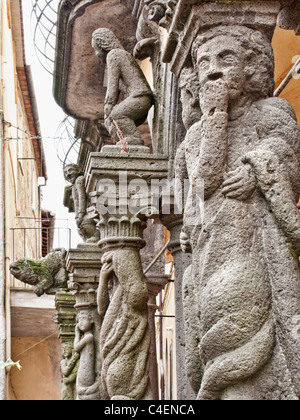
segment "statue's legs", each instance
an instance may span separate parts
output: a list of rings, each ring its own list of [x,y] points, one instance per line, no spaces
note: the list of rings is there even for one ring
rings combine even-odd
[[[152,99],[148,94],[147,96],[137,97],[129,97],[115,106],[105,122],[106,127],[111,135],[115,138],[118,137],[120,140],[120,134],[122,135],[125,142],[129,145],[144,145],[144,142],[137,128],[137,125],[146,118],[148,111],[152,105]]]
[[[201,335],[199,348],[201,359],[204,365],[204,373],[197,399],[208,400],[223,399],[223,394],[228,387],[232,388],[257,374],[272,359],[275,342],[275,325],[272,312],[271,293],[268,274],[264,262],[250,256],[243,261],[230,260],[219,268],[215,273],[206,278],[205,274],[200,278],[199,299],[199,309],[201,329]]]

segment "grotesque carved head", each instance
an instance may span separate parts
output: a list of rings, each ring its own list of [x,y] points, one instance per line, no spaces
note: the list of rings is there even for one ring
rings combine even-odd
[[[64,167],[64,175],[65,179],[73,185],[75,182],[78,176],[82,174],[77,164],[69,164]]]
[[[222,78],[228,86],[229,92],[229,100],[234,101],[238,95],[247,94],[256,100],[272,96],[274,87],[274,60],[272,47],[266,36],[259,31],[246,27],[237,25],[229,26],[223,26],[215,27],[198,36],[194,42],[192,48],[192,58],[194,66],[198,71],[198,76],[200,89],[204,86],[206,82]]]
[[[17,279],[27,284],[34,285],[35,285],[40,281],[41,273],[41,268],[39,263],[24,258],[19,260],[15,262],[10,265],[10,273]]]

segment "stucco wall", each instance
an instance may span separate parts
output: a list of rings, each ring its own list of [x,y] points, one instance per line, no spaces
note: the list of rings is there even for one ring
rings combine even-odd
[[[19,360],[22,367],[21,372],[15,368],[10,369],[9,378],[8,400],[60,400],[61,396],[60,387],[61,383],[60,368],[60,362],[62,358],[61,353],[61,347],[58,338],[54,337],[46,340],[42,337],[29,337],[23,338],[12,338],[12,356],[13,360]]]

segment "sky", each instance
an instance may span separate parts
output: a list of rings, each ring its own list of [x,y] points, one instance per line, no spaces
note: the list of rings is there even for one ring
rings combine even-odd
[[[62,165],[57,156],[57,139],[55,139],[59,125],[65,117],[63,110],[57,105],[53,97],[52,92],[53,81],[52,77],[43,67],[38,60],[35,49],[33,39],[33,34],[34,23],[31,18],[32,4],[31,0],[22,0],[23,8],[24,33],[26,62],[31,68],[42,136],[46,160],[48,179],[46,187],[42,187],[42,208],[53,212],[56,216],[56,227],[62,228],[56,236],[54,247],[63,247],[68,248],[68,241],[66,236],[67,228],[71,230],[71,247],[74,248],[81,241],[78,235],[74,217],[74,213],[69,213],[67,208],[63,207],[63,198],[65,186],[68,185],[64,179],[63,174]]]

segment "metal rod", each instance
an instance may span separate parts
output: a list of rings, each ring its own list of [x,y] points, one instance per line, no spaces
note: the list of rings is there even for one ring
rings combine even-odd
[[[170,242],[170,239],[161,250],[158,254],[149,265],[145,270],[144,273],[145,275],[157,261],[163,253],[164,253],[168,246]]]
[[[278,97],[286,87],[290,81],[296,74],[300,74],[300,56],[283,81],[281,83],[275,91],[274,93],[274,97]]]

